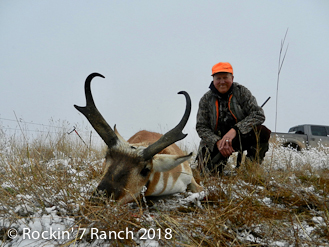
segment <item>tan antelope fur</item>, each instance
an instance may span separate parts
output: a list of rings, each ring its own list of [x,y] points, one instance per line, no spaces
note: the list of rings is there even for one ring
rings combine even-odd
[[[185,191],[187,187],[193,192],[199,192],[203,190],[196,182],[192,174],[192,171],[187,161],[191,158],[192,153],[185,155],[183,151],[174,143],[184,138],[188,134],[183,134],[182,130],[185,126],[189,117],[191,109],[191,101],[188,93],[183,91],[178,93],[184,95],[186,99],[186,107],[185,112],[181,120],[177,126],[163,135],[156,133],[143,130],[138,132],[127,141],[123,139],[114,126],[114,130],[110,127],[96,108],[91,92],[90,87],[91,80],[96,76],[105,77],[97,73],[93,73],[88,76],[85,82],[86,107],[81,107],[74,105],[77,110],[84,114],[96,131],[108,146],[107,153],[105,159],[106,166],[104,174],[101,181],[98,186],[94,195],[97,196],[103,193],[121,203],[131,202],[140,195],[142,189],[146,186],[145,196],[155,196],[166,195]]]

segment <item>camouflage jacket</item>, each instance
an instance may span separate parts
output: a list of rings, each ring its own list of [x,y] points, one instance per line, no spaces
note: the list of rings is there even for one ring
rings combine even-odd
[[[197,115],[196,131],[201,139],[200,147],[207,146],[212,151],[217,141],[230,129],[234,127],[236,129],[242,134],[246,134],[252,130],[253,126],[260,125],[265,121],[265,117],[263,109],[258,105],[256,99],[247,88],[235,82],[233,82],[232,86],[228,93],[224,97],[214,88],[213,84],[210,86],[211,90],[204,94],[199,103],[199,107]],[[222,119],[221,116],[227,116]]]

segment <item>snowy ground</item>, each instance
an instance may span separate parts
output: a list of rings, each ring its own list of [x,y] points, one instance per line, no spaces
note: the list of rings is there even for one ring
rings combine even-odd
[[[89,228],[81,228],[75,216],[80,214],[80,208],[83,201],[67,200],[69,192],[63,189],[48,196],[46,192],[53,188],[43,188],[44,194],[35,196],[33,193],[15,194],[15,200],[20,204],[0,203],[0,246],[59,246],[63,245],[70,246],[107,246],[104,239],[115,238],[133,238],[136,246],[163,246],[158,237],[170,239],[177,233],[168,228],[161,229],[157,227],[157,217],[164,217],[160,212],[167,212],[182,207],[203,208],[202,204],[205,194],[194,194],[188,193],[175,195],[157,200],[151,207],[144,206],[143,214],[136,217],[136,222],[147,222],[148,228],[142,229],[131,228],[122,229],[122,231],[104,232],[95,228],[91,224]],[[322,148],[299,152],[280,147],[276,147],[272,145],[263,164],[270,171],[294,171],[306,166],[310,167],[309,173],[312,177],[318,171],[329,169],[329,150]],[[62,169],[76,178],[71,181],[71,186],[79,188],[82,198],[87,197],[97,185],[97,181],[89,180],[83,168],[77,170],[75,163],[79,161],[60,154],[55,154],[55,158],[42,163],[50,173]],[[219,187],[235,201],[249,193],[252,186],[253,196],[262,204],[269,208],[282,208],[286,206],[273,202],[271,198],[262,196],[263,186],[250,184],[242,180],[232,185],[219,180],[218,186],[206,188],[206,193],[215,193]],[[285,236],[298,237],[312,242],[315,238],[320,239],[315,233],[328,228],[328,212],[321,212],[314,210],[314,216],[307,221],[295,220],[289,232],[284,232]],[[266,227],[260,222],[251,228],[241,227],[235,229],[236,237],[240,242],[274,246],[292,246],[286,238],[278,239],[263,238]],[[302,187],[293,172],[290,178],[296,185],[294,193],[316,196],[327,203],[329,199],[317,193],[313,186]],[[11,148],[2,148],[1,153],[0,173],[5,174],[10,168],[10,162],[6,162],[12,154]],[[19,191],[10,180],[0,181],[2,192],[9,193],[13,191]],[[89,160],[83,163],[87,166],[101,166],[102,160],[97,160],[91,155]],[[270,183],[277,188],[284,185],[279,184],[274,178]],[[33,181],[32,177],[26,177],[24,183],[29,186],[29,181]],[[32,165],[28,162],[21,165],[23,169]],[[137,205],[133,203],[127,206],[135,210]],[[329,245],[325,240],[320,240],[322,246]],[[87,235],[94,241],[84,240]],[[176,241],[182,241],[183,237],[176,237]]]

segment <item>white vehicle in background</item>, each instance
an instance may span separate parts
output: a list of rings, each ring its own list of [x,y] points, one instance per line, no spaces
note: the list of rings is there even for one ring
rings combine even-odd
[[[329,126],[304,124],[305,125],[301,125],[295,126],[290,128],[288,133],[283,133],[275,132],[271,133],[271,140],[275,139],[279,141],[283,146],[293,148],[299,151],[302,149],[307,149],[313,147],[329,147]]]

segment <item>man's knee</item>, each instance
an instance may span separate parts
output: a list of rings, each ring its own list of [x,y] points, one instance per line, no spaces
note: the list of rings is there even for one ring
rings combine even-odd
[[[262,125],[258,125],[256,128],[256,131],[255,132],[257,137],[258,134],[259,138],[259,143],[268,143],[270,138],[271,133],[271,129],[270,131],[266,126]]]

